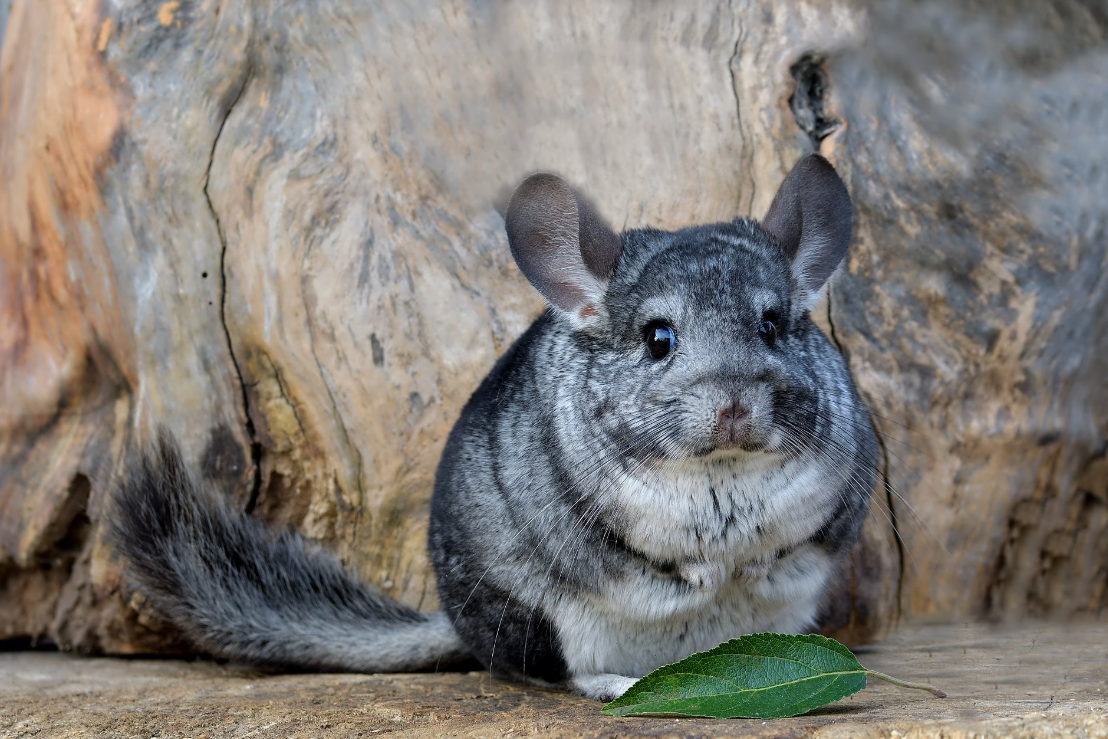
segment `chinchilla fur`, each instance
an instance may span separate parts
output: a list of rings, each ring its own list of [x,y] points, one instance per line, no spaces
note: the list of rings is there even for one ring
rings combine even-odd
[[[168,437],[137,465],[117,495],[113,535],[134,583],[199,646],[236,659],[301,668],[374,672],[429,669],[475,659],[500,677],[567,688],[600,699],[611,699],[652,669],[741,634],[757,631],[801,632],[813,627],[825,585],[862,526],[875,476],[877,447],[873,429],[842,358],[807,314],[846,250],[851,235],[851,206],[845,187],[826,160],[810,154],[790,172],[762,223],[746,219],[671,232],[649,229],[613,234],[584,198],[553,174],[532,175],[516,190],[505,219],[513,256],[551,306],[503,356],[470,399],[449,438],[436,475],[429,541],[444,611],[430,616],[405,608],[345,572],[331,554],[311,551],[293,533],[277,537],[194,483]]]

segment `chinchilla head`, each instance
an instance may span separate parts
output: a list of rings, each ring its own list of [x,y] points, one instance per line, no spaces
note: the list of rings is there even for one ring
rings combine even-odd
[[[515,192],[507,213],[507,229],[513,256],[528,279],[550,301],[559,331],[566,333],[564,374],[580,373],[580,403],[588,405],[587,422],[626,456],[674,459],[762,451],[788,453],[808,444],[821,395],[844,385],[845,367],[807,315],[822,287],[843,257],[851,235],[851,204],[845,187],[827,160],[812,154],[801,160],[787,177],[761,223],[747,219],[668,232],[650,229],[614,233],[585,199],[555,174],[533,174]]]

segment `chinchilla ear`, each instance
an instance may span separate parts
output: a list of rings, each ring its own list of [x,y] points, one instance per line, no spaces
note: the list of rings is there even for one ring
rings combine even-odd
[[[830,163],[819,154],[808,154],[797,163],[781,185],[761,224],[776,240],[790,260],[792,272],[803,302],[809,310],[818,298],[818,293],[844,256],[852,235],[852,208],[848,191]]]
[[[510,247],[515,261],[533,286],[556,308],[568,315],[579,328],[595,323],[600,314],[599,305],[607,287],[608,281],[619,260],[622,247],[620,236],[611,230],[586,200],[558,176],[548,173],[535,173],[526,178],[514,192],[507,210],[506,227]]]

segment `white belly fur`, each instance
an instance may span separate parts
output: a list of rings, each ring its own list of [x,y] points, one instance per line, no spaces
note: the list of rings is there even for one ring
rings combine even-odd
[[[552,613],[570,675],[609,673],[639,677],[656,668],[744,634],[765,631],[796,633],[808,629],[815,619],[819,598],[832,565],[826,556],[807,547],[780,561],[763,581],[750,585],[730,579],[716,593],[697,591],[681,581],[640,578],[615,583],[607,592],[593,596],[562,599]],[[787,572],[805,568],[802,576]]]
[[[764,570],[756,580],[734,575],[744,563],[807,539],[819,528],[827,493],[819,483],[824,474],[809,463],[781,470],[779,464],[754,466],[740,459],[736,464],[713,465],[709,475],[674,474],[674,488],[655,477],[648,486],[641,480],[625,485],[616,503],[632,522],[626,537],[631,546],[660,560],[711,563],[729,574],[700,589],[677,577],[664,575],[646,566],[629,577],[607,581],[599,593],[562,596],[546,610],[558,632],[570,675],[609,673],[638,677],[656,668],[744,634],[762,631],[797,633],[812,627],[824,585],[835,563],[813,545],[803,544]],[[732,521],[725,527],[720,524],[720,513]],[[717,495],[713,504],[709,484]]]

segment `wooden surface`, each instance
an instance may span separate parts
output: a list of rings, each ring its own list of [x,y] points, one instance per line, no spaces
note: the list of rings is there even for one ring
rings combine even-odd
[[[867,667],[905,678],[933,681],[949,693],[945,700],[875,681],[862,692],[803,717],[779,720],[623,719],[602,715],[599,702],[492,680],[484,673],[425,675],[273,675],[202,662],[73,658],[62,654],[0,654],[0,737],[228,737],[232,736],[343,737],[394,735],[414,738],[467,737],[658,737],[760,737],[962,739],[994,737],[1076,737],[1100,739],[1108,736],[1108,623],[1090,623],[1072,627],[1028,626],[1005,630],[960,625],[914,629],[858,655]]]
[[[848,357],[883,436],[886,467],[873,514],[832,609],[837,633],[857,642],[883,632],[898,618],[1098,614],[1108,607],[1108,297],[1103,191],[1108,191],[1105,17],[1077,0],[963,8],[960,3],[861,4],[845,0],[671,4],[556,2],[517,3],[89,2],[81,0],[0,3],[0,171],[0,639],[49,638],[68,648],[128,653],[182,648],[122,585],[101,528],[115,475],[156,423],[181,437],[189,463],[275,527],[295,526],[406,603],[435,607],[424,541],[431,476],[446,433],[472,388],[542,306],[510,260],[500,215],[511,187],[529,170],[554,169],[582,187],[615,225],[672,227],[763,212],[783,175],[801,153],[818,146],[846,175],[858,211],[854,250],[818,317]]]
[[[836,153],[851,169],[850,186],[858,212],[858,229],[848,268],[831,289],[831,314],[838,342],[845,350],[884,437],[890,501],[904,555],[900,607],[909,616],[1066,616],[1108,609],[1108,207],[1096,193],[1108,191],[1108,87],[1091,80],[1108,78],[1108,9],[1103,4],[1019,1],[981,8],[989,3],[873,3],[867,42],[839,56],[834,91],[848,126]]]

